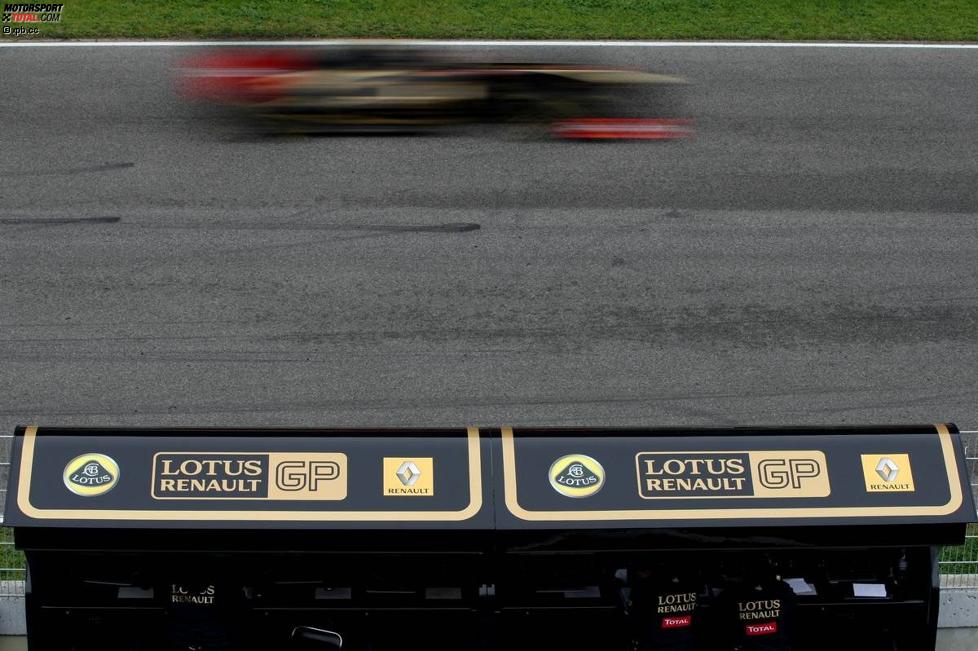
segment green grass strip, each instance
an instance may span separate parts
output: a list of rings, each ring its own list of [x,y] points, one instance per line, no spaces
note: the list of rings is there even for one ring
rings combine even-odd
[[[39,24],[39,38],[117,38],[121,39],[194,38],[224,39],[390,37],[402,38],[523,39],[775,39],[798,40],[907,40],[978,41],[978,0],[222,0],[66,0],[60,24]]]

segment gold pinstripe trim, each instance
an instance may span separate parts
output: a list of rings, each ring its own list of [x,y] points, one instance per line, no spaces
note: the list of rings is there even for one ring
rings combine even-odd
[[[515,439],[512,427],[505,427],[501,430],[505,502],[510,514],[525,521],[614,521],[637,520],[705,520],[795,518],[826,517],[831,518],[899,516],[940,516],[952,514],[962,505],[963,497],[952,438],[946,426],[938,423],[937,428],[946,469],[950,498],[946,504],[939,506],[867,507],[758,508],[708,509],[637,509],[570,511],[530,511],[521,506],[518,499],[515,448]]]
[[[190,521],[219,521],[364,522],[376,521],[385,522],[455,522],[467,520],[479,512],[483,504],[481,452],[479,429],[475,427],[467,427],[469,486],[469,503],[464,509],[457,511],[251,511],[244,510],[226,511],[204,511],[198,510],[176,511],[90,509],[38,509],[30,503],[30,481],[33,466],[37,427],[32,425],[25,430],[18,481],[17,504],[22,513],[35,519],[86,520]]]

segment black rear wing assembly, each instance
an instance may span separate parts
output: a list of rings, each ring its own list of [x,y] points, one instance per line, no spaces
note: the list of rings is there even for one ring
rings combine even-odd
[[[941,545],[960,544],[976,513],[957,429],[952,425],[856,428],[730,429],[473,428],[392,430],[266,429],[16,429],[5,518],[28,561],[27,606],[29,645],[33,651],[239,650],[568,649],[840,649],[921,651],[935,646],[939,583],[937,560]]]

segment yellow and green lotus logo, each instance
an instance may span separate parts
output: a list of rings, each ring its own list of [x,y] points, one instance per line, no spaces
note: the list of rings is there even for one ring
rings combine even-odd
[[[118,464],[111,458],[99,453],[87,453],[73,458],[66,466],[63,475],[64,484],[71,492],[81,496],[95,496],[105,494],[117,484],[120,473]]]
[[[572,454],[558,458],[551,466],[549,472],[550,483],[557,492],[568,497],[581,498],[590,496],[598,492],[603,486],[605,477],[604,470],[598,461],[588,456],[580,454]]]

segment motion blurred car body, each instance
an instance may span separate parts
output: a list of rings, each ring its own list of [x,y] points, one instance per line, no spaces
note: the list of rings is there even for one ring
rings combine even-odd
[[[327,49],[260,49],[214,51],[185,62],[181,83],[183,93],[190,98],[233,106],[268,129],[279,131],[368,132],[413,131],[464,123],[519,123],[543,125],[552,129],[553,136],[569,138],[676,138],[689,134],[691,126],[675,105],[676,90],[685,82],[678,77],[607,67],[544,63],[529,64],[471,61],[413,48],[359,46]]]

